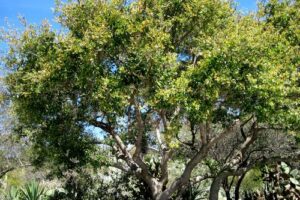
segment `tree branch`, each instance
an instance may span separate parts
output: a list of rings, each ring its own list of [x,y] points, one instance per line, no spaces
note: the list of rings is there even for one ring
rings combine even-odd
[[[100,128],[110,134],[116,143],[118,147],[122,152],[125,157],[126,158],[124,158],[127,163],[130,167],[134,169],[136,168],[131,155],[127,150],[125,145],[122,140],[119,136],[114,130],[114,128],[110,125],[100,121],[98,121],[94,119],[95,120],[90,120],[89,123],[94,126]]]
[[[4,176],[9,172],[14,170],[16,168],[14,167],[9,167],[11,168],[4,169],[4,170],[0,172],[0,179]]]
[[[195,177],[190,181],[194,184],[196,184],[203,181],[207,179],[211,179],[216,177],[215,176],[210,174],[206,174],[203,176],[199,176]]]
[[[162,149],[163,153],[161,154],[163,154],[160,165],[161,172],[161,176],[159,180],[159,182],[163,182],[161,183],[166,184],[168,180],[168,162],[171,157],[173,153],[173,150]]]
[[[143,160],[141,156],[142,150],[142,143],[145,130],[141,113],[138,102],[134,99],[134,96],[132,96],[131,100],[133,104],[135,109],[135,113],[137,122],[137,126],[138,134],[136,138],[135,145],[135,151],[133,155],[133,159],[142,170],[142,174],[144,174],[146,178],[147,177],[150,176],[149,170],[146,164]]]
[[[208,144],[204,145],[202,145],[199,151],[187,164],[182,175],[173,182],[168,189],[167,189],[161,194],[160,198],[162,199],[166,198],[171,194],[172,194],[180,187],[184,185],[189,181],[191,174],[193,170],[197,165],[200,162],[206,157],[210,148],[219,141],[230,133],[237,131],[235,129],[240,126],[239,120],[236,120],[233,124],[220,134],[211,140]]]
[[[135,97],[131,97],[134,99],[132,100],[134,105],[136,118],[137,122],[137,126],[138,134],[136,138],[136,142],[135,143],[136,149],[134,153],[134,158],[140,157],[141,152],[142,148],[142,141],[145,129],[144,128],[143,121],[140,110],[139,105],[134,98]]]
[[[0,173],[0,179],[6,175],[7,173],[12,171],[18,168],[23,168],[28,167],[33,165],[30,164],[26,164],[16,167],[8,167],[2,171]]]
[[[229,134],[234,132],[236,131],[235,129],[240,126],[240,121],[238,120],[236,120],[232,125],[227,128],[221,133],[217,136],[216,136],[208,143],[208,147],[210,148],[224,138]]]
[[[247,120],[242,123],[240,128],[242,136],[244,139],[245,140],[246,140],[246,136],[244,131],[244,127],[254,116],[255,115],[251,115],[251,117]]]
[[[165,147],[162,142],[160,129],[159,124],[159,120],[156,125],[155,131],[157,140],[158,141],[158,145],[160,150],[163,150]]]

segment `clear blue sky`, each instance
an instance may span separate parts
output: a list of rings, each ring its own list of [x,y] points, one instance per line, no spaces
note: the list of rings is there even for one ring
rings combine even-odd
[[[251,11],[256,10],[257,6],[256,8],[257,1],[255,0],[235,0],[238,4],[238,8],[244,11]]]
[[[53,18],[53,13],[51,9],[54,8],[54,0],[0,0],[0,26],[5,26],[6,24],[6,18],[10,24],[18,25],[18,16],[20,15],[25,17],[29,23],[36,23],[40,24],[43,19],[48,19],[52,24],[54,16]]]

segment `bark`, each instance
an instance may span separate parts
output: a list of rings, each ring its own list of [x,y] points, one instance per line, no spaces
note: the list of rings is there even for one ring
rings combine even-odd
[[[114,129],[111,125],[95,120],[90,120],[89,123],[94,126],[100,128],[109,134],[110,134],[117,144],[119,149],[120,149],[125,156],[131,157],[129,153],[127,152],[126,147],[122,140],[114,130]]]
[[[168,170],[168,162],[172,155],[173,151],[174,150],[161,150],[163,151],[162,155],[163,154],[160,165],[161,175],[160,179],[158,180],[161,182],[165,185],[167,184],[168,180],[168,175],[169,177]]]
[[[223,185],[223,189],[224,189],[227,200],[232,200],[230,192],[231,190],[234,178],[233,176],[231,182],[229,185],[228,178],[227,176],[225,179],[224,177]]]
[[[237,121],[217,136],[214,138],[208,143],[206,145],[202,145],[201,149],[199,151],[187,164],[182,175],[173,182],[170,186],[170,187],[165,190],[158,196],[157,200],[165,200],[169,199],[169,197],[181,187],[188,183],[189,180],[191,176],[191,174],[194,168],[207,156],[208,152],[214,145],[225,137],[229,134],[233,133],[240,124],[238,119]]]
[[[222,173],[218,175],[213,181],[210,188],[209,199],[210,200],[218,200],[219,196],[219,192],[223,181],[227,176],[227,174],[226,173]]]
[[[181,187],[188,183],[189,180],[191,175],[192,171],[199,162],[205,158],[207,154],[209,149],[205,146],[201,148],[201,149],[188,163],[182,175],[173,182],[169,188],[168,188],[164,191],[158,196],[157,200],[168,200],[171,195]]]
[[[143,122],[143,121],[140,110],[140,105],[134,100],[135,111],[137,123],[137,128],[138,132],[135,143],[136,149],[133,157],[140,157],[142,149],[142,142],[144,134],[145,128]]]
[[[8,172],[12,171],[16,168],[15,167],[11,167],[9,168],[8,168],[0,172],[0,179],[5,176]]]
[[[157,199],[157,198],[161,192],[162,190],[162,184],[155,179],[153,178],[151,179],[150,180],[150,184],[149,182],[147,183],[150,187],[152,193],[152,197],[153,199]]]
[[[161,135],[160,130],[159,123],[156,128],[156,139],[157,137],[158,145],[160,150],[164,149],[164,148],[161,137]]]
[[[194,178],[193,177],[193,181],[192,179],[191,182],[192,184],[196,184],[203,181],[207,179],[211,179],[215,178],[215,176],[208,174],[206,174],[202,176],[198,176]]]
[[[225,193],[227,200],[233,200],[231,199],[230,190],[226,189],[228,190],[225,190]]]
[[[133,156],[127,151],[126,147],[121,139],[117,133],[115,132],[113,127],[108,124],[94,120],[90,122],[93,125],[103,129],[110,134],[117,144],[119,149],[121,150],[125,157],[124,159],[135,175],[147,183],[151,190],[153,198],[157,200],[167,200],[171,195],[177,191],[183,186],[187,184],[191,176],[193,169],[207,156],[209,149],[213,147],[217,143],[229,134],[236,132],[236,130],[240,125],[240,121],[236,120],[233,124],[208,142],[206,137],[202,139],[204,143],[199,151],[192,158],[187,164],[182,175],[173,182],[170,187],[164,190],[163,186],[167,183],[168,178],[167,169],[167,164],[171,156],[172,151],[163,151],[163,157],[161,161],[161,168],[162,176],[159,181],[150,174],[147,166],[144,162],[141,156],[141,151],[142,139],[144,132],[144,126],[140,111],[137,102],[134,102],[135,106],[138,133],[135,144],[136,149]],[[207,134],[207,129],[201,133]],[[159,133],[159,129],[156,129],[157,133]],[[204,127],[209,129],[209,127],[205,126]],[[175,113],[178,111],[176,109]],[[139,167],[140,169],[135,168]]]
[[[239,178],[236,185],[235,190],[235,200],[239,200],[240,190],[241,185],[244,178],[247,172],[246,172],[242,174]]]
[[[202,144],[206,144],[207,142],[207,133],[206,128],[204,124],[200,124],[200,139]]]

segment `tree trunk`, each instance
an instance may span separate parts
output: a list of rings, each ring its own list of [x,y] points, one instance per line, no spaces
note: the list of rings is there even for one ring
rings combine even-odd
[[[160,196],[162,192],[163,185],[153,178],[148,178],[150,179],[146,179],[146,182],[150,188],[152,194],[152,198],[155,200],[159,199]]]
[[[165,192],[163,192],[159,194],[155,199],[156,200],[168,200],[170,196],[170,194]]]
[[[235,190],[235,200],[239,200],[239,197],[241,184],[247,172],[246,172],[240,176],[236,185]]]
[[[230,190],[226,189],[228,190],[225,190],[225,192],[227,200],[233,200],[231,199]]]
[[[217,176],[213,181],[210,188],[209,199],[210,200],[218,200],[219,194],[219,193],[221,186],[222,182],[226,176],[226,174],[221,174]]]
[[[225,178],[224,180],[223,178],[223,190],[225,191],[226,199],[228,200],[232,200],[231,198],[230,189],[231,191],[232,182],[234,178],[232,178],[232,180],[229,186],[228,179],[229,178]]]

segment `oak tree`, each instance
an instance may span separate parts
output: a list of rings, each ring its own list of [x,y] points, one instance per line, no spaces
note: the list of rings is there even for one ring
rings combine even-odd
[[[38,165],[47,163],[58,172],[76,168],[86,165],[97,167],[104,165],[115,167],[141,180],[149,187],[153,199],[168,199],[174,195],[196,175],[192,171],[210,157],[209,151],[231,135],[240,134],[243,141],[239,147],[239,155],[243,155],[243,150],[253,144],[257,135],[266,130],[280,130],[288,134],[296,134],[300,127],[299,90],[299,22],[298,1],[270,1],[270,4],[262,4],[260,16],[253,13],[244,15],[235,10],[235,4],[230,1],[214,0],[176,0],[172,1],[160,0],[140,0],[131,2],[120,0],[84,0],[57,3],[57,16],[62,28],[61,32],[52,30],[49,24],[45,23],[40,26],[27,25],[21,34],[10,33],[3,35],[11,46],[4,60],[6,65],[12,71],[5,79],[17,118],[16,131],[31,140],[34,149],[33,162]],[[184,168],[176,179],[171,181],[169,163],[179,159],[184,162]],[[159,159],[155,167],[149,166],[149,156]],[[285,9],[279,10],[274,14],[273,4],[286,5]],[[242,160],[242,156],[232,159],[231,165],[238,165]],[[114,159],[107,159],[107,154],[103,154],[103,147],[109,150]],[[211,194],[210,199],[217,199],[218,194]]]

